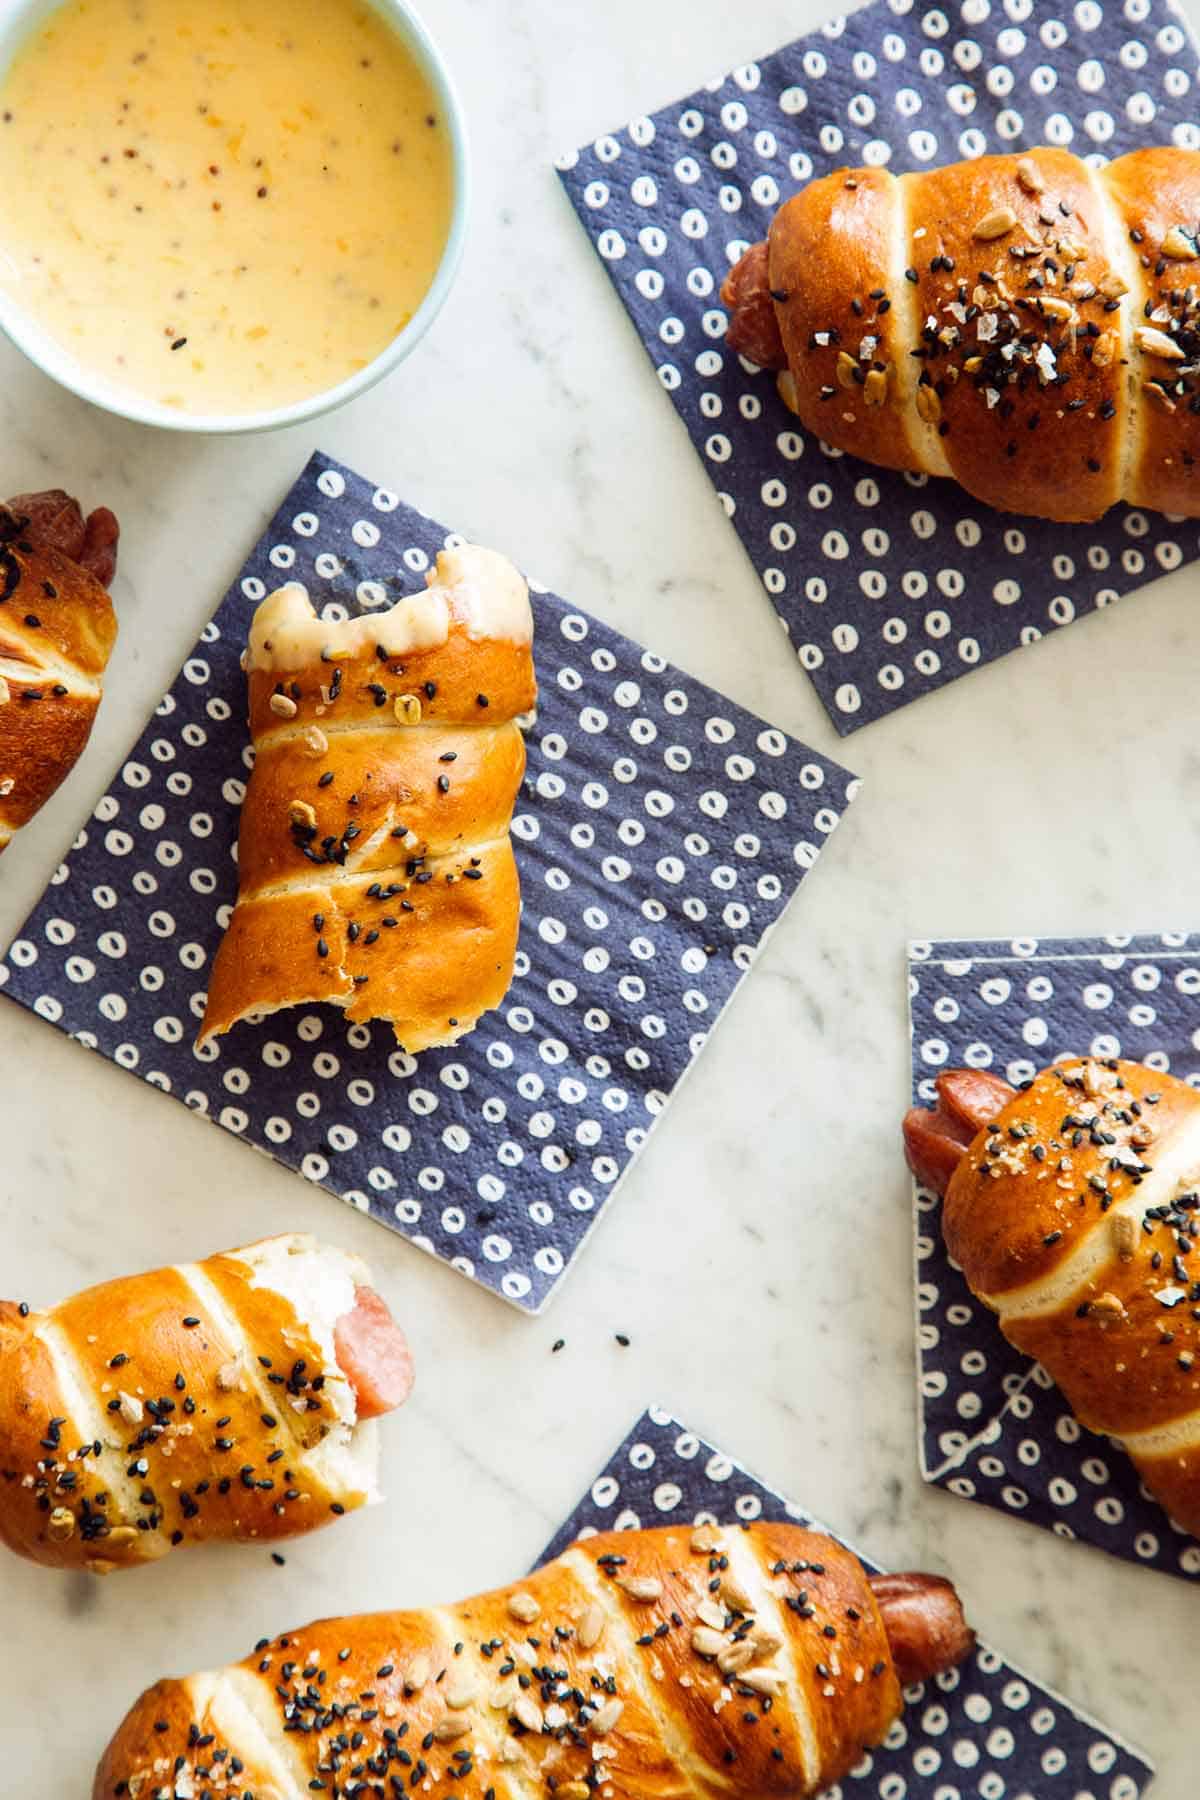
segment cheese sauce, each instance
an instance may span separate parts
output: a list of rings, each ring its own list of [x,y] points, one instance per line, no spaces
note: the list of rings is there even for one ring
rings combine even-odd
[[[253,412],[287,405],[334,386],[374,359],[409,321],[432,281],[448,235],[452,196],[451,144],[427,82],[400,38],[361,0],[67,0],[23,46],[0,86],[0,285],[87,370],[172,408],[196,414]]]

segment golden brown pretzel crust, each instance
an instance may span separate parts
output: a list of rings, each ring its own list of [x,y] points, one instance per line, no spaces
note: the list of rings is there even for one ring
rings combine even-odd
[[[101,682],[116,636],[116,620],[109,594],[94,574],[22,525],[23,515],[0,507],[0,851],[49,799],[69,773],[87,744],[101,696]]]
[[[531,1800],[554,1793],[566,1800],[669,1800],[740,1793],[800,1800],[841,1779],[898,1716],[902,1701],[880,1609],[858,1560],[830,1540],[789,1524],[757,1524],[748,1530],[686,1527],[593,1536],[521,1583],[451,1608],[324,1621],[266,1643],[233,1670],[157,1684],[135,1704],[106,1753],[96,1776],[93,1800],[115,1800],[170,1770],[242,1761],[236,1785],[260,1800],[290,1800],[322,1781],[420,1782],[422,1765],[436,1784],[457,1768],[452,1790],[467,1800]]]
[[[1046,1069],[973,1139],[947,1189],[942,1218],[946,1244],[973,1290],[997,1310],[1004,1333],[1017,1348],[1043,1362],[1085,1427],[1123,1439],[1146,1482],[1186,1530],[1200,1532],[1200,1095],[1185,1083],[1132,1062],[1084,1059]]]
[[[525,767],[524,741],[515,720],[534,705],[536,689],[530,645],[477,637],[455,621],[444,644],[385,658],[368,645],[355,657],[283,671],[249,670],[249,708],[257,759],[242,810],[239,844],[239,900],[213,965],[202,1037],[221,1034],[245,1017],[303,1003],[326,1001],[341,1005],[351,1021],[387,1018],[408,1051],[454,1042],[503,999],[512,979],[520,909],[519,883],[508,826]]]
[[[338,1418],[331,1373],[310,1327],[281,1293],[252,1281],[249,1248],[190,1265],[121,1278],[81,1292],[43,1313],[0,1305],[0,1543],[44,1565],[103,1573],[161,1557],[176,1545],[219,1539],[272,1540],[310,1530],[365,1502],[367,1493],[332,1486],[302,1460],[333,1430]],[[309,1238],[285,1241],[318,1249]]]
[[[1134,152],[1095,172],[1067,151],[1043,148],[1025,154],[987,157],[899,178],[878,169],[842,170],[809,185],[780,208],[769,233],[769,281],[790,373],[781,390],[807,427],[834,447],[883,466],[954,476],[970,494],[1001,510],[1067,520],[1095,519],[1117,500],[1200,516],[1200,270],[1194,233],[1200,228],[1200,152],[1170,148]],[[735,313],[730,342],[744,341],[736,312],[741,283],[731,280],[725,294]],[[768,340],[759,320],[753,337]]]

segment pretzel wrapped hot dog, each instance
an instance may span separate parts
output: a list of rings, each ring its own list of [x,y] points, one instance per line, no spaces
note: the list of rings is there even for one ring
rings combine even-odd
[[[263,602],[253,623],[246,661],[256,758],[241,817],[238,900],[212,968],[201,1042],[242,1021],[301,1003],[325,1001],[343,1008],[349,1020],[387,1019],[407,1051],[453,1043],[502,1000],[512,980],[521,901],[509,827],[526,759],[517,716],[533,707],[535,695],[529,591],[515,568],[496,552],[466,546],[440,554],[427,591],[353,620],[322,621],[302,588],[293,583]]]
[[[167,1773],[198,1794],[212,1772],[238,1764],[237,1786],[260,1800],[289,1800],[308,1792],[393,1795],[451,1786],[461,1800],[589,1800],[707,1800],[732,1793],[803,1800],[841,1779],[902,1711],[901,1683],[928,1679],[967,1656],[974,1643],[951,1585],[932,1576],[868,1577],[856,1558],[833,1541],[791,1524],[757,1524],[747,1530],[703,1527],[606,1534],[583,1541],[525,1581],[454,1607],[329,1620],[263,1642],[243,1663],[221,1671],[160,1682],[137,1702],[104,1755],[93,1800],[152,1794]]]
[[[1200,1534],[1200,1093],[1178,1079],[1129,1061],[1081,1058],[1047,1068],[1023,1091],[970,1070],[949,1071],[938,1077],[938,1106],[911,1109],[903,1124],[907,1155],[919,1179],[944,1194],[943,1230],[947,1246],[975,1294],[994,1310],[1009,1342],[1045,1364],[1084,1427],[1120,1440],[1146,1485],[1186,1530]]]
[[[837,449],[882,466],[955,478],[974,497],[1002,510],[1062,520],[1094,520],[1119,500],[1171,513],[1200,516],[1200,151],[1167,147],[1134,151],[1097,170],[1067,151],[1043,148],[1021,155],[991,156],[898,177],[880,168],[843,169],[812,183],[779,208],[766,241],[751,247],[724,283],[731,348],[762,366],[780,370],[780,394],[809,430]]]
[[[0,852],[53,794],[77,761],[87,742],[101,698],[102,680],[116,635],[115,615],[106,589],[115,571],[119,530],[113,513],[100,508],[85,519],[77,503],[61,490],[18,495],[0,508]]]
[[[0,1542],[39,1563],[104,1573],[160,1558],[177,1545],[224,1539],[268,1541],[302,1533],[375,1498],[378,1451],[372,1420],[402,1403],[413,1379],[407,1347],[359,1259],[299,1234],[267,1240],[205,1261],[110,1281],[41,1312],[0,1302]]]

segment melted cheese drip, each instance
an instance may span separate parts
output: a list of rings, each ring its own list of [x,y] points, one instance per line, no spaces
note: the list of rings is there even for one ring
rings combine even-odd
[[[532,640],[533,624],[527,585],[513,565],[499,553],[482,547],[468,545],[440,552],[425,593],[403,598],[386,611],[328,623],[318,617],[305,588],[300,583],[288,583],[260,603],[252,623],[246,660],[247,671],[272,672],[304,668],[321,659],[323,653],[340,660],[373,653],[378,644],[389,658],[400,658],[445,644],[453,622],[463,623],[472,640],[492,639],[527,645]]]
[[[205,0],[189,7],[172,0],[67,0],[20,50],[0,89],[0,286],[89,373],[187,414],[239,414],[285,406],[337,385],[370,363],[407,324],[430,286],[447,239],[452,199],[451,149],[425,77],[399,38],[363,0]]]

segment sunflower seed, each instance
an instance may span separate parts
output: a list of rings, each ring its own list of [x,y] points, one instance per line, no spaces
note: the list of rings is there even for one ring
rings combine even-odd
[[[755,1650],[750,1640],[742,1640],[726,1645],[716,1657],[717,1665],[721,1672],[728,1675],[737,1673],[748,1668],[755,1658]]]
[[[697,1607],[697,1618],[705,1625],[716,1631],[723,1633],[726,1627],[726,1610],[711,1599],[706,1597]]]
[[[1176,410],[1176,403],[1165,389],[1158,382],[1150,382],[1143,385],[1143,391],[1157,409],[1168,414],[1173,414]]]
[[[690,1548],[695,1554],[710,1555],[720,1550],[723,1541],[720,1532],[715,1526],[704,1525],[699,1527],[693,1532],[690,1542]]]
[[[730,1610],[749,1615],[756,1610],[755,1604],[740,1585],[730,1575],[725,1575],[722,1580],[720,1595]]]
[[[292,825],[304,829],[315,830],[317,825],[317,816],[315,810],[311,804],[294,798],[289,805],[289,820]]]
[[[763,1668],[746,1670],[740,1677],[742,1684],[757,1692],[775,1694],[783,1687],[785,1678],[781,1671]]]
[[[472,1729],[473,1721],[469,1716],[460,1715],[456,1717],[445,1717],[432,1729],[435,1742],[444,1743],[454,1742],[464,1736]]]
[[[399,723],[415,725],[420,723],[422,716],[421,700],[413,694],[404,694],[395,699],[393,709],[394,715]]]
[[[118,1396],[120,1416],[124,1419],[127,1424],[136,1425],[142,1422],[144,1414],[144,1409],[140,1399],[124,1391],[120,1391]]]
[[[517,1681],[513,1680],[501,1684],[494,1689],[489,1696],[489,1705],[493,1710],[506,1712],[510,1710],[520,1690]]]
[[[1123,1303],[1118,1296],[1106,1290],[1091,1303],[1091,1311],[1104,1319],[1114,1319],[1125,1316],[1125,1309]]]
[[[1097,284],[1098,294],[1107,299],[1116,299],[1121,297],[1129,291],[1127,283],[1114,271],[1109,270],[1100,280]]]
[[[316,757],[321,757],[326,753],[329,747],[328,739],[323,731],[319,727],[310,726],[303,732],[303,740],[310,753]]]
[[[605,1614],[597,1603],[590,1603],[582,1615],[577,1625],[577,1637],[580,1647],[586,1651],[595,1647],[602,1637],[605,1626]]]
[[[1199,254],[1195,237],[1187,235],[1180,226],[1176,225],[1167,232],[1161,243],[1162,254],[1176,260],[1193,260]]]
[[[1007,235],[1017,226],[1017,216],[1011,207],[1002,206],[992,210],[977,221],[973,230],[973,237],[978,240],[991,241]]]
[[[1134,334],[1136,344],[1145,354],[1160,357],[1167,360],[1183,360],[1184,352],[1168,335],[1154,327],[1144,326],[1138,328]]]
[[[428,1681],[430,1676],[430,1663],[428,1657],[419,1654],[410,1664],[405,1675],[404,1684],[405,1691],[409,1693],[415,1693],[420,1691]]]
[[[544,1723],[542,1710],[529,1694],[521,1692],[513,1705],[513,1714],[521,1725],[530,1732],[540,1734]]]
[[[919,417],[928,424],[935,425],[941,421],[942,409],[940,396],[932,385],[924,384],[916,388],[916,407]]]
[[[881,407],[885,404],[888,394],[888,374],[886,370],[872,369],[867,373],[863,389],[864,403],[870,407]]]
[[[1029,157],[1023,157],[1018,160],[1015,171],[1018,184],[1025,193],[1036,196],[1045,190],[1045,181],[1038,166]]]
[[[639,1603],[651,1603],[661,1598],[663,1591],[663,1583],[658,1577],[633,1575],[625,1578],[618,1579],[616,1585],[632,1600]]]
[[[67,1507],[56,1507],[51,1511],[47,1528],[49,1537],[56,1542],[64,1542],[74,1535],[76,1524],[75,1514]]]
[[[601,1736],[606,1735],[618,1721],[624,1709],[624,1702],[616,1697],[606,1701],[595,1714],[590,1723],[593,1732]]]
[[[845,351],[840,351],[837,359],[836,372],[839,385],[848,389],[853,388],[855,384],[855,372],[858,366],[855,358]]]
[[[297,715],[298,709],[297,705],[289,696],[282,694],[272,694],[269,701],[269,708],[275,715],[285,719],[293,718]]]
[[[513,1618],[523,1623],[531,1623],[539,1617],[541,1608],[536,1599],[526,1591],[518,1591],[509,1596],[506,1609]]]
[[[710,1659],[716,1659],[726,1646],[726,1641],[722,1634],[706,1626],[701,1625],[693,1629],[690,1640],[693,1651],[700,1656]]]

